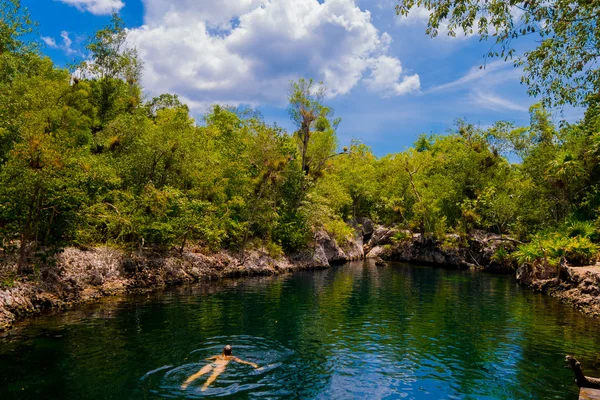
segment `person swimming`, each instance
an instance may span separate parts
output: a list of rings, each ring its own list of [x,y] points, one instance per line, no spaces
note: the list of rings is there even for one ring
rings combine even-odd
[[[206,381],[202,387],[201,391],[205,391],[212,382],[214,382],[219,375],[224,372],[228,364],[232,361],[248,365],[258,369],[258,365],[254,363],[242,360],[232,355],[232,349],[231,345],[226,345],[223,349],[222,354],[217,355],[207,358],[208,361],[215,361],[212,363],[204,366],[196,373],[187,378],[185,382],[181,385],[181,389],[184,390],[188,387],[190,383],[199,378],[199,377],[212,371],[211,376]]]

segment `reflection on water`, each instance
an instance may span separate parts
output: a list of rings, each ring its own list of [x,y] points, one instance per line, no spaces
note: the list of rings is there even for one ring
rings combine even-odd
[[[72,311],[47,315],[22,324],[0,339],[0,393],[2,399],[147,399],[212,397],[229,398],[279,398],[534,399],[577,399],[577,391],[571,371],[563,368],[564,354],[573,354],[581,360],[589,376],[600,374],[600,324],[552,299],[521,288],[509,277],[398,264],[380,268],[368,263],[353,263],[327,270],[275,277],[205,283],[147,295],[116,297]],[[217,354],[230,342],[237,357],[260,364],[261,370],[232,362],[206,392],[200,392],[205,376],[181,391],[182,381],[208,363],[205,358]]]

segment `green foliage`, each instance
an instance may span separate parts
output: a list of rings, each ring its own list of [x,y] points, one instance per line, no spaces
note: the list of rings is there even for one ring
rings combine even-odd
[[[534,237],[530,243],[520,245],[513,255],[520,264],[525,263],[531,264],[536,263],[557,267],[563,258],[571,265],[586,265],[595,262],[600,248],[586,237],[577,236],[569,237],[559,233],[548,233]]]
[[[397,13],[406,16],[412,11],[424,9],[430,13],[426,33],[434,38],[443,26],[449,36],[477,33],[482,40],[493,39],[495,43],[485,56],[490,58],[499,57],[505,60],[514,59],[515,66],[523,66],[524,74],[521,80],[529,86],[529,93],[533,96],[541,95],[545,105],[582,104],[589,103],[596,97],[600,87],[600,70],[597,65],[600,31],[598,24],[598,2],[594,0],[583,2],[568,0],[558,0],[549,2],[531,1],[521,1],[507,2],[503,0],[477,1],[460,0],[451,2],[445,2],[434,0],[400,0],[396,8]],[[530,48],[522,54],[517,53],[515,44],[518,38],[533,36],[537,39],[528,43],[536,43],[536,47]]]
[[[325,230],[336,240],[338,244],[343,245],[347,243],[352,237],[354,233],[353,229],[343,221],[338,219],[333,219],[326,222],[324,225]]]
[[[464,244],[463,241],[459,235],[444,235],[444,237],[440,239],[442,240],[441,247],[443,249],[446,251],[455,251],[457,250]]]
[[[276,259],[281,258],[285,253],[283,248],[279,245],[270,241],[268,241],[264,246],[266,252],[272,257]]]
[[[579,237],[591,239],[593,237],[597,234],[596,228],[594,226],[592,222],[588,221],[572,221],[567,223],[565,227],[565,231],[566,235],[570,238]]]
[[[412,235],[410,231],[405,230],[401,230],[396,232],[391,236],[391,240],[393,243],[397,243],[407,241],[412,239]]]
[[[511,254],[507,251],[503,245],[500,245],[496,250],[491,258],[494,261],[500,264],[504,264],[505,263],[511,259]]]
[[[516,259],[519,264],[532,264],[541,260],[545,259],[546,255],[544,249],[540,244],[538,240],[534,240],[533,242],[521,245],[518,248],[512,255]],[[558,260],[551,259],[553,261],[558,262]]]

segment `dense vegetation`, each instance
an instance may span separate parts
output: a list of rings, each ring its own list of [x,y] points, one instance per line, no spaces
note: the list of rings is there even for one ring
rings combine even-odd
[[[124,29],[119,18],[89,40],[90,60],[75,67],[73,72],[55,66],[33,43],[25,40],[32,24],[12,1],[3,1],[0,22],[0,220],[1,256],[13,254],[21,271],[36,249],[57,250],[68,245],[90,246],[107,245],[129,248],[180,249],[190,246],[209,252],[225,248],[243,255],[247,249],[260,247],[274,254],[297,251],[309,245],[316,230],[324,228],[342,242],[353,232],[348,223],[358,224],[365,218],[439,238],[449,231],[464,235],[477,228],[532,242],[517,252],[522,262],[565,258],[574,263],[585,263],[595,258],[600,206],[600,104],[591,100],[582,122],[555,127],[543,106],[532,106],[530,126],[519,127],[503,120],[484,130],[461,120],[446,134],[421,136],[411,149],[377,159],[363,143],[354,142],[341,149],[335,136],[339,121],[323,102],[325,86],[306,79],[290,83],[289,112],[298,129],[292,133],[265,122],[256,111],[215,105],[197,122],[173,93],[147,100],[139,83],[142,66],[134,50],[128,49]]]

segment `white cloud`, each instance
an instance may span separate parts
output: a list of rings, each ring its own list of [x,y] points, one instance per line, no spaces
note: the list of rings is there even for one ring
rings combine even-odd
[[[290,80],[302,77],[311,77],[325,82],[329,89],[329,96],[345,95],[363,80],[369,89],[387,96],[398,95],[419,89],[419,75],[405,76],[400,61],[387,54],[391,38],[385,33],[380,33],[372,23],[370,12],[361,10],[352,0],[227,0],[212,2],[185,0],[143,0],[145,7],[144,26],[129,31],[129,38],[136,47],[145,64],[143,83],[146,89],[155,94],[166,92],[176,92],[192,105],[198,107],[215,102],[235,104],[242,103],[283,103]]]
[[[121,0],[57,0],[62,2],[75,7],[81,11],[86,11],[96,15],[105,15],[114,12],[118,11],[124,7],[125,3]]]
[[[63,40],[63,46],[61,47],[66,54],[69,55],[76,54],[77,52],[76,50],[72,49],[72,43],[73,43],[69,36],[69,34],[66,30],[61,32],[61,37]]]
[[[377,58],[373,63],[371,70],[371,76],[365,79],[368,88],[374,91],[379,92],[387,96],[398,95],[404,94],[410,92],[418,91],[420,87],[420,79],[417,74],[405,76],[401,79],[402,73],[402,69],[399,59],[384,55]]]
[[[504,98],[496,93],[502,90],[505,85],[519,80],[523,72],[522,68],[515,68],[512,63],[501,60],[495,60],[484,67],[474,66],[465,74],[456,80],[432,87],[424,91],[425,94],[444,92],[463,92],[467,94],[467,98],[470,103],[480,107],[496,111],[505,110],[528,112],[528,105],[518,103]]]
[[[427,93],[453,89],[458,89],[463,88],[469,84],[478,81],[477,85],[484,85],[489,86],[498,84],[509,81],[513,81],[519,78],[522,74],[522,69],[514,67],[510,62],[506,62],[502,60],[496,60],[483,66],[478,65],[473,67],[464,75],[456,80],[432,87],[426,91]]]
[[[508,110],[523,112],[528,112],[529,107],[512,101],[495,94],[487,92],[485,93],[481,91],[477,91],[472,94],[471,99],[475,105],[497,111]]]
[[[42,41],[48,46],[51,48],[55,48],[56,49],[59,47],[54,39],[50,37],[41,36]]]
[[[61,31],[60,35],[62,39],[62,43],[58,44],[54,38],[50,37],[41,36],[42,41],[49,47],[54,49],[58,49],[62,50],[65,54],[70,55],[81,55],[81,53],[72,47],[73,42],[69,35],[68,31]]]

